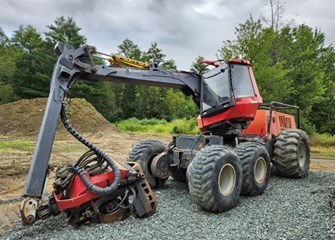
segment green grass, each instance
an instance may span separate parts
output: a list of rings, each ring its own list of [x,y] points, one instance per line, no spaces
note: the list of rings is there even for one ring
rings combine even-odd
[[[199,131],[195,120],[183,119],[177,119],[170,122],[160,119],[144,119],[140,120],[135,118],[129,118],[131,119],[124,120],[114,124],[119,130],[126,132],[135,132],[154,133],[158,133],[181,134],[195,134],[199,133]]]
[[[35,142],[31,141],[26,141],[8,140],[0,140],[0,152],[3,153],[11,152],[16,150],[17,151],[33,151],[33,150],[35,146]]]
[[[178,119],[168,122],[166,120],[154,119],[145,119],[141,120],[134,118],[130,118],[132,119],[124,120],[114,124],[119,130],[126,132],[133,132],[156,133],[181,134],[198,134],[199,132],[198,128],[196,124],[196,120]],[[315,134],[310,137],[311,153],[323,156],[335,157],[335,136],[327,134]],[[0,153],[9,153],[15,151],[22,151],[33,152],[35,145],[35,141],[5,140],[0,140]],[[74,146],[61,146],[60,149],[64,150],[68,148],[73,150]]]
[[[312,154],[326,157],[335,157],[335,149],[319,147],[316,147],[312,146],[311,148],[311,152]]]
[[[310,142],[312,146],[330,147],[335,147],[335,135],[325,134],[315,134],[311,136],[310,137]]]
[[[310,137],[311,152],[318,155],[331,157],[335,157],[335,137],[334,135],[326,134],[315,134],[311,136]]]
[[[126,132],[133,132],[156,133],[183,134],[198,134],[199,132],[197,125],[195,120],[181,119],[177,119],[170,122],[165,121],[167,120],[151,119],[145,119],[141,120],[134,118],[129,118],[131,119],[124,120],[114,124],[119,130]],[[315,134],[310,137],[311,152],[318,155],[331,157],[335,157],[335,136],[327,134]]]

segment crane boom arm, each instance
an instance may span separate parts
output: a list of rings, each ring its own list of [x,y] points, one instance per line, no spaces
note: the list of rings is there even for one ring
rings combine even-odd
[[[58,42],[55,47],[55,51],[58,56],[58,60],[54,67],[48,100],[31,165],[27,181],[23,195],[30,197],[41,197],[46,179],[49,160],[56,131],[57,123],[61,110],[62,103],[64,102],[67,92],[72,86],[78,78],[90,81],[106,81],[133,84],[178,88],[182,90],[185,94],[192,95],[194,100],[199,104],[200,92],[200,85],[201,77],[196,74],[185,72],[164,70],[158,66],[153,65],[146,69],[127,68],[102,65],[95,65],[93,55],[96,48],[89,46],[84,46],[76,49],[69,45]]]

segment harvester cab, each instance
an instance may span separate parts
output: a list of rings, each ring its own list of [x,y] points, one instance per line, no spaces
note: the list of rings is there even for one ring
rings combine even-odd
[[[263,105],[250,62],[236,59],[221,64],[214,61],[203,62],[216,67],[202,75],[184,71],[166,70],[155,64],[149,64],[118,56],[104,54],[97,52],[95,47],[86,45],[76,49],[68,44],[58,43],[55,48],[58,59],[53,72],[48,100],[23,196],[21,215],[24,223],[29,224],[64,211],[78,224],[89,221],[108,222],[125,218],[132,212],[141,217],[150,216],[155,211],[157,204],[151,188],[160,188],[171,175],[176,181],[187,182],[192,199],[202,208],[215,212],[222,212],[236,206],[241,193],[247,195],[258,195],[264,192],[268,184],[272,164],[280,175],[290,177],[304,177],[308,175],[310,156],[308,138],[305,132],[296,128],[295,117],[276,111],[283,109],[296,109],[299,124],[299,107],[274,102],[269,105]],[[105,153],[82,136],[72,127],[66,113],[66,95],[78,78],[90,81],[108,81],[117,83],[136,84],[165,87],[178,88],[187,95],[191,95],[199,108],[198,124],[201,134],[196,136],[175,136],[167,147],[158,140],[144,140],[135,145],[129,153],[128,163],[121,166]],[[43,190],[48,173],[48,165],[59,116],[67,130],[79,141],[89,149],[75,164],[57,171],[53,194],[47,202],[42,200]],[[107,58],[110,65],[99,65],[94,62],[95,57]],[[259,111],[260,107],[267,108]]]
[[[241,132],[254,118],[258,108],[262,101],[252,70],[250,63],[247,61],[236,59],[220,65],[216,65],[216,67],[202,76],[203,80],[201,90],[201,96],[200,115],[198,119],[198,125],[201,131],[209,131],[217,135],[238,137]]]

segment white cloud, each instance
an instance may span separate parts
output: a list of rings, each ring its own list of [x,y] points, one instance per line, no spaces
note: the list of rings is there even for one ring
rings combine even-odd
[[[47,31],[46,25],[52,24],[56,17],[62,16],[73,16],[78,25],[82,28],[81,33],[87,37],[88,43],[97,46],[100,51],[115,52],[118,44],[125,38],[129,38],[139,45],[142,50],[146,50],[152,42],[157,42],[159,47],[163,49],[168,58],[175,59],[179,68],[188,70],[192,62],[199,54],[207,58],[215,58],[217,51],[222,45],[223,40],[234,38],[235,27],[240,23],[245,21],[251,14],[256,18],[261,15],[269,17],[269,8],[266,0],[245,1],[241,0],[174,0],[102,0],[98,1],[76,0],[60,0],[56,1],[48,0],[1,0],[0,5],[0,25],[9,36],[21,25],[31,24],[41,33]],[[317,27],[327,34],[326,43],[335,43],[335,23],[332,10],[335,3],[324,0],[298,0],[286,2],[286,18],[295,18],[297,23],[305,23],[313,27]]]

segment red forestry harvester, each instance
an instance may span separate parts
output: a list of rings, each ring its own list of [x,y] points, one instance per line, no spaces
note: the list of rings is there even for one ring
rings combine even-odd
[[[237,59],[222,63],[208,61],[204,63],[215,65],[213,69],[202,75],[188,72],[163,69],[156,64],[148,64],[117,56],[97,53],[95,47],[85,46],[76,49],[69,45],[58,43],[55,48],[58,58],[51,80],[51,87],[47,105],[24,192],[24,198],[21,209],[23,223],[32,224],[35,220],[45,218],[63,211],[67,212],[71,220],[79,224],[86,221],[109,222],[124,218],[133,212],[142,217],[151,215],[155,210],[157,203],[151,188],[160,188],[171,175],[176,181],[188,182],[189,190],[194,201],[203,208],[215,212],[225,211],[235,206],[241,193],[245,195],[258,195],[264,192],[268,184],[272,165],[280,175],[291,177],[304,177],[308,174],[310,158],[308,138],[305,132],[299,129],[299,107],[276,102],[263,104],[250,63]],[[137,144],[129,153],[129,162],[121,166],[115,163],[108,155],[84,138],[71,126],[66,114],[66,94],[78,78],[90,81],[109,81],[113,82],[178,88],[186,94],[192,96],[201,111],[197,121],[202,134],[195,136],[175,136],[167,147],[157,140],[145,140]],[[66,129],[77,139],[89,148],[89,152],[85,153],[75,164],[57,171],[53,194],[47,202],[41,200],[48,171],[48,164],[59,115]],[[109,66],[95,64],[94,57],[108,56]],[[297,125],[294,116],[276,111],[292,109],[297,117]]]

